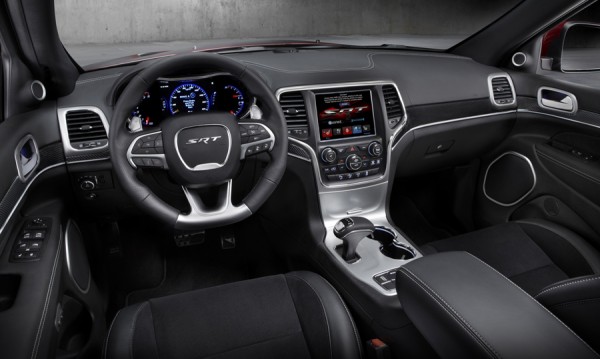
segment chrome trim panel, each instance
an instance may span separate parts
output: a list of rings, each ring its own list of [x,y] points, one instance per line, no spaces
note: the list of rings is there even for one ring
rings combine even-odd
[[[174,228],[181,229],[197,229],[198,226],[213,227],[241,220],[253,214],[247,205],[243,203],[237,207],[232,204],[232,180],[226,181],[226,189],[220,192],[218,207],[214,210],[207,209],[198,195],[184,186],[182,188],[187,200],[188,200],[191,210],[189,214],[179,214]]]
[[[325,246],[340,265],[355,277],[381,294],[387,296],[396,296],[396,290],[386,290],[377,284],[372,277],[378,274],[393,269],[398,268],[407,263],[422,256],[410,242],[405,238],[388,222],[385,203],[389,183],[386,182],[363,188],[334,192],[320,193],[320,198],[323,220],[326,231]],[[412,248],[415,252],[415,258],[407,260],[398,260],[387,257],[380,252],[380,242],[368,238],[362,239],[357,248],[357,252],[361,259],[351,264],[347,263],[335,250],[343,242],[333,234],[333,228],[340,219],[350,215],[368,218],[376,226],[383,226],[393,231],[397,237],[396,241]]]
[[[17,170],[18,174],[18,178],[25,184],[29,178],[35,171],[39,165],[41,160],[40,157],[39,148],[35,139],[31,134],[28,134],[18,142],[14,152],[15,163]],[[24,169],[22,164],[20,163],[21,159],[21,150],[30,140],[33,145],[33,153],[30,161],[35,161],[33,168],[28,171],[28,173],[23,173]]]
[[[484,176],[483,185],[483,192],[486,198],[492,202],[501,206],[506,207],[510,207],[515,205],[519,203],[532,193],[537,183],[537,178],[535,170],[532,163],[530,159],[524,155],[514,151],[510,151],[502,154],[489,164],[487,168]],[[511,155],[522,158],[526,161],[530,168],[533,175],[533,184],[530,190],[527,191],[524,195],[514,202],[510,203],[503,203],[499,201],[494,199],[490,196],[488,194],[486,190],[486,184],[489,171],[492,165],[507,155]]]
[[[511,77],[508,73],[495,73],[488,76],[488,83],[489,97],[492,105],[498,108],[503,108],[515,105],[516,103],[517,96],[514,84]],[[492,80],[496,78],[501,78],[499,77],[503,77],[507,79],[512,92],[513,98],[512,102],[504,104],[497,104],[494,99],[493,89],[492,84]]]
[[[69,242],[69,237],[68,235],[70,227],[73,223],[72,220],[69,220],[66,227],[64,234],[65,244],[65,254],[67,271],[71,280],[82,294],[86,294],[89,290],[91,285],[91,270],[88,274],[88,284],[85,289],[80,287],[79,283],[75,280],[72,269],[71,264],[71,256]]]
[[[572,114],[577,113],[578,109],[578,103],[577,99],[575,95],[569,92],[562,90],[550,87],[539,87],[537,94],[537,102],[539,107],[545,109],[566,113]],[[547,91],[553,91],[557,93],[562,94],[566,96],[571,99],[573,108],[570,110],[565,110],[555,107],[549,106],[543,101],[546,100],[542,98],[542,92],[546,90]]]
[[[110,127],[105,115],[99,108],[91,106],[81,106],[75,107],[61,108],[57,109],[57,113],[62,141],[66,157],[70,155],[75,155],[85,153],[93,153],[102,151],[108,147],[108,142],[104,146],[87,149],[77,149],[72,146],[69,138],[66,114],[70,111],[78,111],[80,110],[94,112],[99,116],[107,134],[107,138],[108,138]]]
[[[314,174],[317,180],[319,191],[335,190],[341,188],[353,188],[361,187],[367,184],[371,184],[383,182],[388,182],[393,138],[403,130],[407,123],[408,119],[404,100],[395,82],[391,81],[379,80],[381,81],[352,82],[328,84],[320,84],[280,88],[276,91],[276,95],[278,102],[282,93],[302,91],[333,90],[343,88],[350,88],[376,86],[391,85],[395,87],[402,104],[404,115],[399,126],[393,130],[384,125],[382,130],[377,135],[388,141],[386,165],[386,171],[379,176],[365,179],[353,180],[341,183],[325,183],[321,177],[318,157],[313,148],[304,142],[290,137],[289,140],[308,151],[313,163]],[[313,122],[314,118],[311,112],[314,108],[307,108],[307,114],[309,125],[312,129],[318,128],[317,124]],[[311,133],[315,142],[326,146],[328,142],[321,142],[317,132],[313,130]],[[387,113],[385,109],[384,103],[381,109],[384,117],[384,123],[387,124]],[[354,140],[359,141],[369,136],[358,137]],[[372,89],[366,89],[371,91],[372,95]]]

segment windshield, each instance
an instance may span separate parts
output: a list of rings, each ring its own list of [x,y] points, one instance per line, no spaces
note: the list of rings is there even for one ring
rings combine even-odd
[[[436,0],[221,0],[107,0],[101,1],[79,0],[55,0],[57,27],[63,44],[77,63],[83,67],[96,63],[131,55],[191,49],[204,49],[250,45],[270,40],[284,43],[294,41],[309,41],[344,45],[367,46],[395,45],[440,50],[447,50],[495,21],[517,4],[519,0],[499,1],[461,0],[452,1]]]

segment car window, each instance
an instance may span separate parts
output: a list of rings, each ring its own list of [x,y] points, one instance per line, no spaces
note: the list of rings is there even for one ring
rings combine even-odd
[[[75,61],[82,66],[127,56],[190,49],[204,49],[214,47],[255,45],[266,40],[289,41],[293,40],[361,46],[405,46],[441,50],[447,50],[491,24],[518,4],[521,0],[493,1],[465,0],[429,2],[425,5],[419,0],[394,1],[372,0],[351,0],[343,2],[328,0],[264,0],[248,2],[241,0],[211,1],[112,0],[100,2],[68,0],[55,0],[57,26],[61,40]]]

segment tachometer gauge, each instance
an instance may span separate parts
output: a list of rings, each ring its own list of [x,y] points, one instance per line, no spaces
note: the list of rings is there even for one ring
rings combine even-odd
[[[172,115],[175,115],[183,113],[192,113],[202,111],[208,111],[210,107],[210,103],[206,91],[198,85],[193,83],[186,83],[180,85],[174,89],[169,99],[169,109]]]
[[[149,127],[154,126],[154,119],[153,117],[154,113],[153,108],[153,104],[151,100],[151,96],[150,92],[146,91],[143,95],[141,100],[137,107],[132,112],[132,116],[135,116],[141,118],[143,127]]]
[[[238,88],[232,85],[225,85],[221,91],[217,93],[216,98],[213,104],[217,103],[215,107],[221,110],[226,111],[238,117],[242,114],[245,106],[245,100],[242,91]]]

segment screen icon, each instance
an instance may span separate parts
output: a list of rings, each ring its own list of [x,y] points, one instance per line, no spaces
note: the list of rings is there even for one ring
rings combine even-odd
[[[322,129],[321,132],[321,138],[324,139],[328,139],[333,137],[332,129],[328,128],[330,129]]]
[[[364,125],[362,126],[363,132],[368,133],[371,131],[371,126],[369,125]]]
[[[361,125],[356,125],[354,126],[353,126],[352,130],[353,134],[362,134],[363,130]]]
[[[341,136],[342,134],[342,128],[334,128],[333,131],[333,135],[336,136]]]
[[[353,132],[352,127],[343,127],[342,130],[344,136],[352,135]]]

